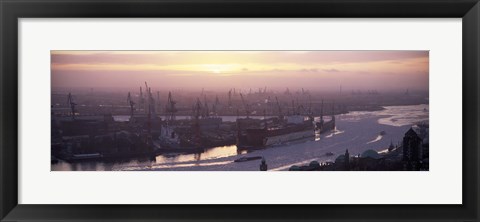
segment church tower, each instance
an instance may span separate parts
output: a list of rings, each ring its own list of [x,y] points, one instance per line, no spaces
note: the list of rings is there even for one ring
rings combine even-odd
[[[345,166],[344,167],[345,171],[349,171],[350,169],[350,157],[348,149],[347,148],[344,156],[345,160],[344,161]]]

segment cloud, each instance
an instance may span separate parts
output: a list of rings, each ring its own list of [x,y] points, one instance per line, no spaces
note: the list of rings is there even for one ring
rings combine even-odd
[[[314,73],[318,72],[318,69],[314,68],[311,68],[307,69],[309,68],[305,68],[300,70],[302,72],[310,72]]]
[[[359,63],[385,61],[401,61],[406,59],[419,58],[428,58],[428,51],[298,51],[299,53],[293,53],[290,51],[252,51],[253,53],[248,53],[236,51],[134,51],[81,51],[82,53],[78,53],[79,51],[52,51],[51,58],[52,63],[59,64],[153,64],[160,65],[183,64],[208,64],[231,63],[245,63],[272,64],[290,63],[299,64],[327,64],[350,63]]]
[[[321,70],[329,73],[341,72],[337,69],[332,68],[330,69],[323,69]]]

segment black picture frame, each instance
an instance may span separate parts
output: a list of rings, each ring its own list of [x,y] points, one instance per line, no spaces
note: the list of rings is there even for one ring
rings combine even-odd
[[[103,0],[98,1],[90,0],[0,0],[1,29],[0,122],[0,221],[117,221],[121,220],[128,221],[188,221],[193,220],[214,221],[339,221],[479,221],[479,141],[478,137],[479,115],[479,99],[480,7],[478,0],[293,0],[122,0],[115,1]],[[227,18],[231,17],[280,18],[346,17],[373,18],[440,18],[449,17],[462,18],[463,70],[462,76],[463,140],[463,176],[463,204],[459,205],[30,205],[18,204],[18,74],[18,18],[82,18],[179,17],[193,18],[198,17]],[[450,147],[454,150],[460,148]]]

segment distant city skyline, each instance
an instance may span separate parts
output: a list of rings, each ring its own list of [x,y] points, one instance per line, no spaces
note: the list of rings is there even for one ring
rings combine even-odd
[[[313,90],[335,90],[341,86],[345,91],[354,90],[428,90],[429,72],[429,51],[424,51],[51,51],[51,71],[53,88],[101,87],[136,88],[147,80],[153,87],[168,89],[179,88],[188,90],[203,88],[212,90],[230,88],[249,88],[256,89],[266,87],[270,89],[301,88]]]

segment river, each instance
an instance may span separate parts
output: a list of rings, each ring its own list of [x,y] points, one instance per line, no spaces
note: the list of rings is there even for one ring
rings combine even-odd
[[[352,112],[336,116],[336,130],[319,136],[314,139],[305,141],[298,141],[283,145],[250,152],[238,152],[235,145],[213,148],[199,154],[163,155],[156,156],[155,160],[143,159],[135,159],[123,162],[93,162],[69,163],[61,161],[50,166],[53,171],[67,171],[71,170],[90,171],[145,170],[175,170],[198,171],[259,171],[260,160],[237,163],[232,161],[243,156],[263,156],[266,160],[269,170],[285,170],[294,165],[306,164],[313,160],[321,162],[334,161],[336,156],[344,153],[347,148],[351,155],[356,155],[370,148],[379,151],[385,150],[391,142],[395,145],[400,144],[404,134],[413,124],[429,120],[429,105],[424,105],[400,106],[389,106],[380,111],[364,111]],[[226,117],[223,121],[234,121],[233,117]],[[326,156],[326,152],[333,152],[334,156]],[[379,134],[384,131],[384,135]]]

